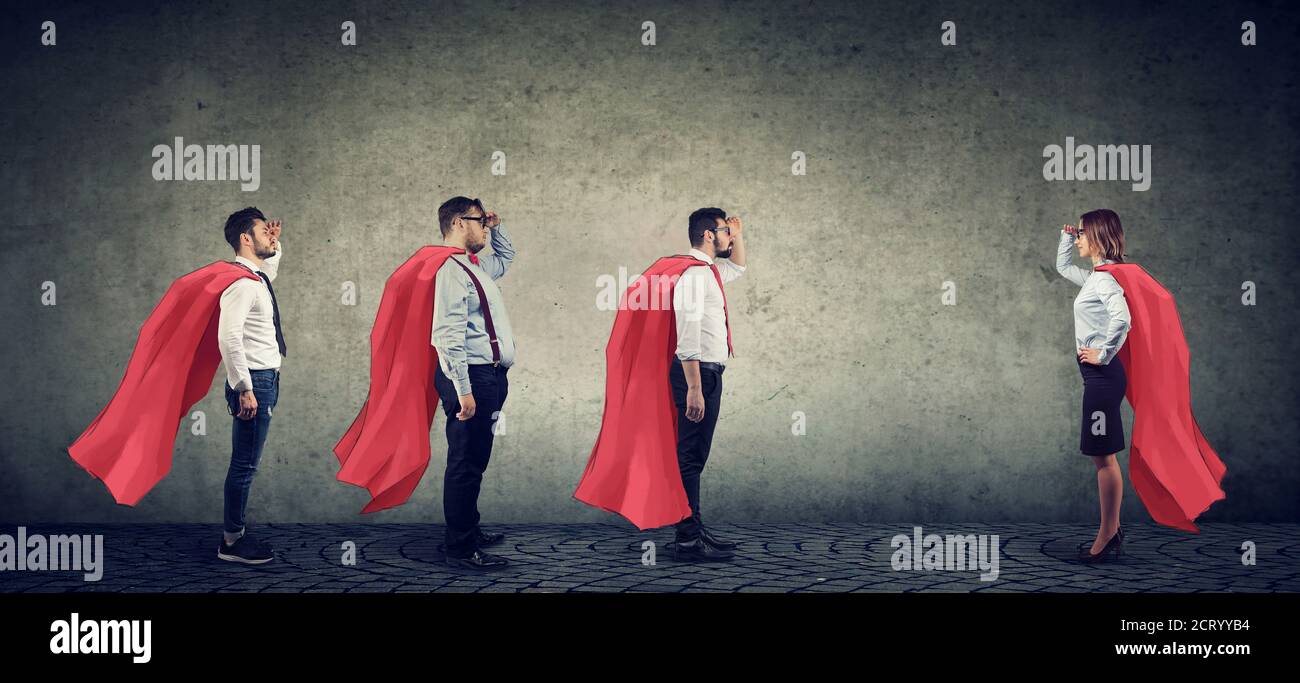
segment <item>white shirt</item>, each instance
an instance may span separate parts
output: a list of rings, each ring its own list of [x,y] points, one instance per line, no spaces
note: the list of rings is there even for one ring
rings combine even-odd
[[[265,281],[240,278],[226,288],[221,296],[218,329],[218,344],[226,370],[228,384],[236,391],[244,391],[253,389],[249,369],[278,369],[282,363],[275,334],[272,297]],[[260,268],[252,261],[238,255],[234,260],[255,272],[260,271],[274,282],[284,245],[280,241],[276,254],[264,260]]]
[[[677,335],[676,357],[682,360],[694,360],[724,364],[728,358],[727,331],[722,288],[709,267],[691,266],[684,270],[673,290],[673,303]],[[692,248],[688,255],[717,267],[721,281],[725,284],[738,278],[745,272],[745,268],[726,259],[714,260],[700,250]]]
[[[1076,348],[1099,348],[1098,363],[1104,365],[1109,363],[1126,341],[1128,331],[1131,327],[1131,316],[1122,287],[1111,273],[1103,271],[1089,271],[1074,265],[1072,261],[1075,240],[1074,236],[1063,232],[1059,241],[1056,267],[1060,274],[1081,287],[1073,305],[1075,322]],[[1102,263],[1115,263],[1108,259],[1103,259]]]

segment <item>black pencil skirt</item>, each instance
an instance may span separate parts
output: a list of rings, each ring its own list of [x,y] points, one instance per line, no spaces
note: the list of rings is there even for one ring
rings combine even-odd
[[[1117,354],[1106,365],[1095,365],[1078,361],[1084,385],[1080,439],[1080,449],[1083,454],[1091,456],[1111,455],[1123,450],[1126,446],[1120,409],[1127,385],[1126,372]]]

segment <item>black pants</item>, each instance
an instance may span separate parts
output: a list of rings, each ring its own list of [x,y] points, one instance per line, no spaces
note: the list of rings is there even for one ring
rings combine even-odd
[[[473,554],[476,549],[480,518],[477,505],[482,478],[489,461],[493,442],[496,413],[501,410],[508,394],[507,367],[488,365],[469,365],[469,377],[476,408],[474,416],[463,422],[455,417],[460,411],[460,402],[453,384],[438,367],[434,379],[447,418],[446,431],[448,450],[444,480],[443,503],[446,524],[445,551],[448,556],[462,558]]]
[[[688,388],[682,364],[675,359],[670,368],[670,382],[678,418],[677,452],[681,476],[692,515],[676,524],[676,540],[681,541],[695,540],[700,535],[700,514],[699,495],[701,474],[708,457],[714,432],[720,409],[720,400],[722,389],[722,374],[714,370],[701,369],[701,389],[705,407],[703,419],[699,422],[692,422],[686,418],[686,399]]]

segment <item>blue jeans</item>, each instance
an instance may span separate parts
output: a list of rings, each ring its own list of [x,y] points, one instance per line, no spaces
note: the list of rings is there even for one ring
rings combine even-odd
[[[231,460],[224,488],[224,531],[233,534],[241,533],[245,526],[245,512],[249,494],[270,426],[273,410],[278,400],[279,370],[250,370],[254,396],[257,402],[257,413],[252,419],[244,420],[236,416],[240,409],[239,394],[226,383],[225,390],[228,410],[233,415]]]

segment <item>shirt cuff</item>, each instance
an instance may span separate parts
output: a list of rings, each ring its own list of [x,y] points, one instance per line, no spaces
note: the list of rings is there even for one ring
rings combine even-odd
[[[467,395],[472,393],[472,388],[470,380],[467,377],[463,379],[453,379],[452,382],[457,394],[462,396]]]

